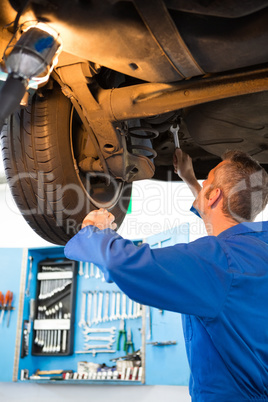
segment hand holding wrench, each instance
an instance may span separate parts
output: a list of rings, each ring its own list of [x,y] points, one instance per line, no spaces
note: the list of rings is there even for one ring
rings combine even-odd
[[[179,138],[178,136],[179,128],[180,128],[178,123],[177,125],[173,124],[170,128],[171,133],[172,133],[174,138],[175,148],[180,148]]]

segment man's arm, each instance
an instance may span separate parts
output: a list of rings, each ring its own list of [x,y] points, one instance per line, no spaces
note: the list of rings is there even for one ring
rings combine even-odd
[[[95,225],[86,227],[76,234],[67,244],[65,248],[65,254],[67,258],[74,259],[78,261],[91,261],[102,270],[106,281],[116,283],[122,291],[132,299],[140,303],[167,310],[210,318],[214,318],[219,312],[226,298],[232,279],[232,274],[228,272],[228,261],[219,241],[216,237],[206,237],[189,244],[178,244],[171,247],[156,249],[151,249],[147,243],[137,247],[132,241],[123,238],[110,229],[99,230]]]
[[[193,167],[192,160],[188,154],[184,153],[181,149],[177,148],[174,153],[173,156],[173,160],[174,170],[188,186],[196,199],[201,189],[201,187],[196,178]]]

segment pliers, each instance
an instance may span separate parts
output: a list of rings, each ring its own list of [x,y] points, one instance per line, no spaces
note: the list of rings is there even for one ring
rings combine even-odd
[[[134,352],[134,345],[132,339],[132,335],[131,330],[129,327],[127,334],[126,350],[125,350],[128,355],[129,348],[131,348],[133,354]]]
[[[121,337],[123,337],[123,350],[126,351],[127,339],[126,337],[125,322],[124,320],[121,320],[119,330],[117,341],[117,351],[121,350],[120,349],[120,345]]]

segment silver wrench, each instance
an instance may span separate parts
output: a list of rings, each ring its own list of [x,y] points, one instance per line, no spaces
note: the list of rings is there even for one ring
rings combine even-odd
[[[79,327],[86,326],[85,316],[86,310],[86,299],[87,295],[86,292],[82,292],[82,296],[81,311],[80,320],[78,324]]]
[[[103,322],[107,322],[109,319],[109,314],[108,316],[109,310],[109,292],[107,291],[105,295],[105,309],[103,318]]]
[[[101,278],[100,271],[100,270],[97,266],[96,268],[96,273],[95,278],[97,279]]]
[[[100,328],[92,328],[86,327],[83,332],[84,335],[86,335],[90,333],[110,333],[114,335],[116,331],[116,327]]]
[[[96,336],[86,335],[84,336],[84,340],[85,342],[94,341],[107,341],[109,343],[113,343],[115,341],[115,337],[113,335],[109,336]]]
[[[85,350],[96,349],[111,349],[112,347],[112,343],[110,343],[106,345],[104,344],[98,344],[92,345],[84,344],[84,346]]]
[[[83,267],[83,263],[81,260],[79,263],[79,271],[78,272],[79,276],[83,276],[84,274]]]
[[[103,292],[99,292],[98,304],[98,308],[97,323],[103,322],[102,321],[102,310],[103,296]]]
[[[122,296],[122,310],[121,319],[127,319],[128,317],[126,313],[126,307],[127,299],[126,294],[123,293]]]
[[[97,292],[95,291],[93,295],[93,318],[92,322],[93,324],[97,324]]]
[[[95,349],[93,350],[89,350],[75,351],[76,354],[92,354],[93,358],[94,356],[95,358],[96,354],[101,353],[115,353],[116,351],[117,350],[113,350],[109,349],[110,350],[104,349],[99,349],[95,350]]]
[[[89,264],[87,261],[85,264],[85,274],[84,278],[87,279],[89,278]]]
[[[175,148],[180,148],[179,138],[178,136],[179,128],[180,128],[178,123],[177,125],[173,124],[170,128],[171,133],[172,133],[174,138]]]
[[[94,264],[92,263],[90,263],[90,277],[94,277]]]
[[[128,308],[128,319],[132,319],[133,317],[132,311],[133,303],[132,299],[129,299]]]
[[[90,327],[91,325],[91,314],[92,300],[92,296],[93,298],[92,292],[89,291],[88,293],[87,308],[87,326]]]
[[[121,317],[120,313],[121,301],[121,296],[120,292],[117,292],[116,297],[116,319],[120,319]]]
[[[116,301],[116,293],[117,292],[113,291],[112,296],[111,311],[110,317],[109,320],[111,321],[116,319],[115,311]]]
[[[29,269],[28,277],[27,288],[25,294],[27,296],[29,296],[30,292],[30,284],[32,277],[32,273],[33,257],[31,256],[29,256],[29,262],[30,260]]]

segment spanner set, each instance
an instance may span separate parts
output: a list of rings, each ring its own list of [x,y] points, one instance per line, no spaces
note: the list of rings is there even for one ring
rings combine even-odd
[[[45,261],[41,261],[38,265],[37,280],[37,287],[35,307],[34,331],[32,347],[32,355],[68,355],[72,354],[73,350],[74,322],[74,308],[76,284],[76,271],[77,263],[73,261],[67,260],[54,261],[50,259]]]
[[[124,293],[119,290],[115,291],[94,291],[82,291],[81,296],[81,301],[80,320],[78,324],[82,331],[84,338],[83,350],[75,352],[77,353],[91,353],[93,357],[99,353],[116,353],[116,349],[111,349],[115,341],[115,334],[116,328],[115,326],[95,328],[95,326],[101,323],[107,323],[118,320],[128,320],[142,317],[142,306],[128,298]]]
[[[80,320],[78,325],[81,329],[86,326],[90,327],[92,324],[96,324],[124,319],[134,319],[142,316],[142,306],[128,298],[122,291],[83,291],[81,295],[82,299],[80,315]]]

